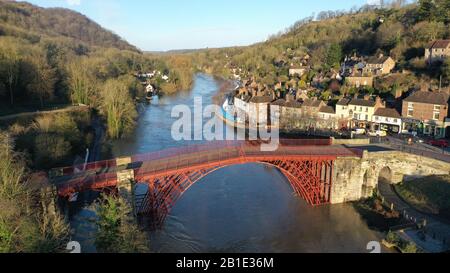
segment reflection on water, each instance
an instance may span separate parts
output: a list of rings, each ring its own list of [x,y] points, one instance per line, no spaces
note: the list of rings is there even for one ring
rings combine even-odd
[[[221,169],[205,178],[188,190],[177,203],[166,221],[162,230],[151,233],[151,248],[156,252],[267,252],[367,252],[366,247],[369,241],[380,240],[381,234],[371,231],[351,205],[340,205],[312,208],[294,194],[287,180],[276,168],[255,164],[248,164]],[[114,155],[119,156],[156,151],[172,147],[193,144],[184,142],[174,142],[171,137],[171,125],[176,120],[171,118],[172,106],[179,104],[193,105],[195,96],[202,96],[204,104],[210,104],[213,96],[218,89],[218,82],[208,75],[198,75],[192,92],[183,92],[174,97],[165,97],[154,101],[144,108],[137,128],[133,136],[126,140],[114,142]]]

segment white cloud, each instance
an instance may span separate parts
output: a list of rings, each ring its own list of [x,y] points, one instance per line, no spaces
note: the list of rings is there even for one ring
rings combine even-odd
[[[71,6],[74,6],[81,5],[81,0],[66,0],[67,4]]]

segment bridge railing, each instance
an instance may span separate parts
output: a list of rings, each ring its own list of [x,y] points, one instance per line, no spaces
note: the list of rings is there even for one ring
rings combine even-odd
[[[444,149],[441,153],[434,151],[429,151],[422,149],[413,147],[409,145],[390,144],[391,147],[400,151],[424,157],[434,158],[435,159],[446,162],[450,162],[450,155],[446,153]]]
[[[68,182],[63,184],[57,185],[58,191],[59,194],[65,196],[70,194],[74,192],[78,192],[87,189],[91,189],[111,187],[115,186],[117,183],[117,173],[105,173],[101,174],[83,177],[73,179]]]
[[[183,154],[194,154],[210,152],[217,150],[231,149],[232,150],[245,149],[249,151],[256,150],[261,153],[260,147],[265,142],[260,140],[256,141],[215,141],[184,147],[176,147],[167,149],[163,151],[154,152],[131,156],[131,162],[142,162],[155,161],[170,158],[174,158]],[[50,175],[51,177],[68,176],[72,175],[78,172],[82,172],[96,170],[96,171],[103,170],[106,172],[110,169],[117,167],[117,162],[114,158],[113,160],[107,160],[78,165],[76,166],[61,168],[52,170]],[[306,146],[325,146],[332,145],[332,139],[279,139],[280,148],[278,153],[281,153],[281,148],[287,146],[291,149],[295,147],[303,149]]]
[[[69,167],[57,168],[51,170],[50,173],[50,177],[69,176],[74,174],[78,172],[83,172],[95,170],[99,170],[104,169],[105,171],[111,168],[113,168],[117,167],[116,160],[105,160],[103,161],[99,161],[86,164],[81,164]]]

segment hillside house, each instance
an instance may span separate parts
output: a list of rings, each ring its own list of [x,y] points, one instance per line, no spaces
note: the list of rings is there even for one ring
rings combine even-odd
[[[428,46],[425,51],[425,60],[426,58],[428,64],[431,64],[438,61],[444,61],[446,57],[450,57],[450,40],[437,40],[432,42],[428,45]]]
[[[363,69],[363,73],[366,74],[378,76],[390,74],[393,69],[395,68],[396,64],[396,63],[392,58],[388,56],[383,56],[382,54],[377,57],[372,57],[367,60]]]
[[[305,66],[294,66],[289,69],[289,76],[293,77],[294,76],[302,77],[308,70],[309,68]]]
[[[346,82],[347,85],[352,86],[357,88],[364,87],[373,87],[374,83],[374,78],[375,77],[366,75],[360,74],[356,74],[345,78]]]

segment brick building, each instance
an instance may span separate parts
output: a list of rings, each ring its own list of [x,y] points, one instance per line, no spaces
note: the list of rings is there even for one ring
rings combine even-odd
[[[449,112],[448,105],[450,97],[449,93],[439,92],[419,91],[421,92],[416,92],[404,100],[402,106],[403,126],[403,130],[412,131],[421,134],[438,138],[444,138],[446,134],[447,123],[446,123]]]

